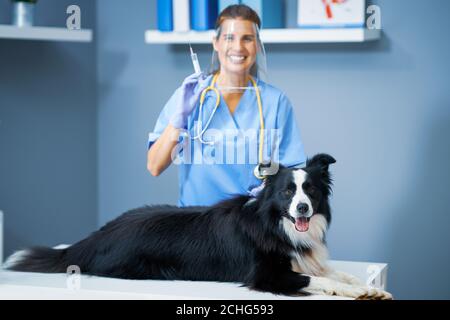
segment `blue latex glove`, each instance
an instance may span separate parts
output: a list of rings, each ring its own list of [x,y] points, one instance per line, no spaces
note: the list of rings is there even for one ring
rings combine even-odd
[[[265,187],[265,181],[263,181],[259,186],[252,188],[249,192],[248,190],[248,195],[252,197],[252,198],[256,198],[262,191]]]
[[[201,73],[196,73],[187,77],[183,82],[180,88],[181,92],[179,99],[178,99],[176,108],[174,113],[170,119],[170,124],[174,127],[179,129],[186,128],[187,124],[187,120],[189,116],[192,112],[196,106],[204,89],[208,88],[208,83],[205,76]]]

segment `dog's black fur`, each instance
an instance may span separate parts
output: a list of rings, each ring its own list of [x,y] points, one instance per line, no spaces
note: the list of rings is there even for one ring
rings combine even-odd
[[[181,208],[170,206],[149,206],[129,211],[106,225],[83,240],[65,249],[56,249],[37,247],[25,250],[21,258],[8,269],[19,271],[55,273],[65,273],[69,265],[78,265],[84,274],[131,279],[201,280],[206,281],[239,282],[253,289],[282,294],[296,294],[308,286],[310,280],[309,276],[294,272],[291,266],[292,252],[296,251],[300,254],[305,254],[312,249],[292,241],[280,224],[282,219],[294,220],[287,213],[292,197],[298,190],[292,180],[293,169],[281,167],[276,175],[267,177],[265,189],[254,199],[247,196],[239,196],[210,207],[193,207]],[[306,167],[300,170],[307,171],[307,179],[301,188],[313,205],[313,215],[323,214],[329,224],[331,217],[328,199],[331,191],[331,182],[328,166],[336,161],[330,155],[320,154],[307,161]]]

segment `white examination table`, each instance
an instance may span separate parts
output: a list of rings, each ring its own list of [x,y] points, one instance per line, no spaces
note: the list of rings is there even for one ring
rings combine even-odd
[[[137,280],[125,280],[81,275],[51,274],[16,272],[0,270],[0,299],[122,299],[126,300],[130,299],[171,300],[206,300],[210,299],[219,300],[250,300],[301,299],[346,299],[341,297],[320,296],[298,297],[288,297],[253,291],[234,283],[228,283],[181,281]],[[387,265],[378,263],[331,261],[331,266],[338,270],[353,274],[365,282],[370,279],[374,279],[373,285],[385,289],[387,273]]]

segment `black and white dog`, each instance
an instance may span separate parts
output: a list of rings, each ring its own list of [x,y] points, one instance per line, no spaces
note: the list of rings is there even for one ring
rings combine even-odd
[[[19,271],[57,273],[65,273],[69,265],[78,265],[83,274],[130,279],[152,279],[239,282],[252,289],[286,295],[307,294],[335,295],[358,298],[393,299],[389,293],[366,286],[353,276],[330,270],[327,266],[327,254],[325,234],[331,219],[329,201],[331,186],[329,165],[336,162],[330,155],[320,154],[307,161],[306,167],[302,169],[280,168],[277,174],[266,178],[264,189],[254,198],[247,196],[239,196],[210,207],[193,207],[181,208],[170,206],[152,206],[132,210],[115,219],[85,239],[65,249],[37,247],[17,252],[8,259],[4,268]]]

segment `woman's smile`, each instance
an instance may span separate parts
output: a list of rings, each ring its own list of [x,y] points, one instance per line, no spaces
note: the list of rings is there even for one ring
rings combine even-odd
[[[228,59],[234,64],[243,64],[247,58],[247,56],[243,55],[239,55],[231,54],[233,55],[228,55]]]

